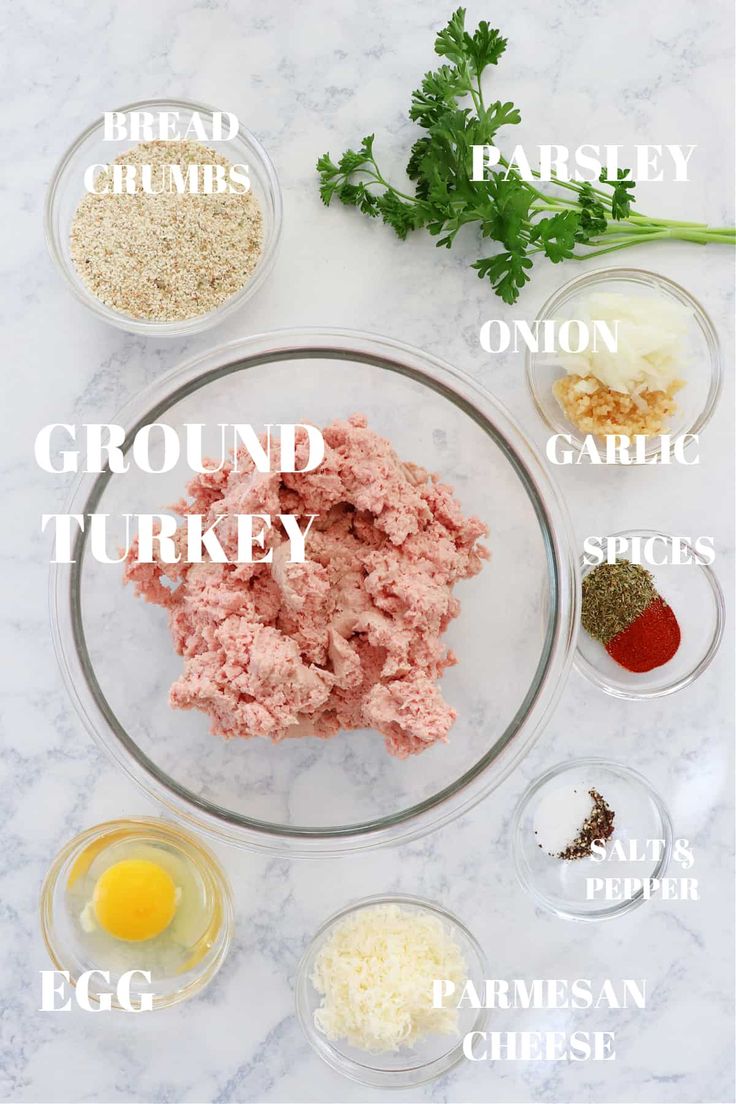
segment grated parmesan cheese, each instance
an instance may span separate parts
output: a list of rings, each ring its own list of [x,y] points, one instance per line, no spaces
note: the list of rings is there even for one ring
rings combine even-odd
[[[317,955],[311,979],[322,1000],[314,1015],[315,1026],[330,1040],[344,1039],[364,1051],[397,1051],[432,1033],[449,1034],[457,1032],[457,1009],[432,1007],[434,979],[446,979],[458,985],[466,980],[467,966],[460,948],[437,916],[394,904],[368,906],[347,916],[335,926]]]

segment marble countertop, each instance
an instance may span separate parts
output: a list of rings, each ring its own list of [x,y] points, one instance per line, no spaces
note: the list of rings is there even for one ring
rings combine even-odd
[[[98,0],[96,4],[45,1],[5,12],[10,57],[2,75],[7,154],[14,157],[2,196],[9,229],[0,262],[6,286],[0,309],[5,336],[3,589],[0,928],[2,971],[0,1098],[15,1101],[367,1101],[387,1098],[333,1074],[311,1051],[292,1012],[295,964],[323,917],[355,897],[396,889],[438,899],[462,915],[486,948],[495,977],[647,977],[651,996],[646,1011],[566,1018],[565,1024],[616,1029],[617,1059],[608,1063],[464,1063],[435,1083],[399,1096],[418,1101],[732,1102],[732,1015],[733,664],[728,644],[702,679],[672,698],[636,703],[611,700],[573,673],[552,719],[528,758],[489,799],[449,828],[398,849],[321,862],[292,861],[219,848],[235,889],[238,923],[232,955],[212,986],[198,1000],[151,1016],[40,1013],[39,969],[49,967],[37,924],[39,885],[54,854],[76,831],[112,816],[155,813],[155,807],[106,760],[84,732],[61,685],[51,645],[47,610],[48,540],[40,534],[40,514],[62,509],[68,486],[33,465],[33,437],[45,422],[111,421],[119,406],[160,373],[211,345],[256,331],[306,324],[351,327],[398,337],[443,357],[480,379],[508,408],[541,450],[546,436],[525,386],[520,355],[489,359],[478,347],[478,328],[485,318],[521,316],[500,304],[465,265],[476,256],[472,240],[448,253],[419,236],[405,243],[352,211],[323,210],[317,192],[313,160],[326,149],[336,152],[375,129],[385,161],[398,167],[414,133],[405,116],[411,90],[433,61],[432,40],[452,6],[435,0],[257,3],[253,0]],[[216,331],[185,340],[149,341],[102,325],[69,295],[48,257],[41,228],[45,189],[56,161],[73,138],[105,108],[164,94],[209,102],[237,112],[270,151],[281,178],[286,206],[282,249],[273,274],[254,300]],[[511,42],[496,79],[499,95],[523,106],[525,141],[697,143],[691,183],[641,186],[640,208],[721,225],[731,221],[731,17],[724,4],[695,5],[685,0],[577,0],[472,2],[468,16],[498,24]],[[697,903],[655,902],[605,925],[575,925],[538,911],[514,880],[507,829],[516,798],[530,779],[559,760],[598,751],[638,767],[667,799],[677,834],[692,840],[703,899]],[[733,257],[729,250],[670,244],[628,251],[622,263],[652,268],[685,284],[710,311],[725,347],[726,388],[693,468],[556,469],[578,536],[636,526],[715,537],[721,583],[732,579],[733,395]],[[542,263],[521,303],[527,319],[571,271]],[[559,1026],[538,1012],[533,1027]]]

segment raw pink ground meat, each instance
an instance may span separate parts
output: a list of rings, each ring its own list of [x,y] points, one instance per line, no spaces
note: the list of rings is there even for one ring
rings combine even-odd
[[[170,689],[170,703],[176,708],[202,710],[210,716],[212,732],[227,737],[332,736],[342,730],[371,727],[383,734],[388,752],[402,759],[446,738],[457,714],[444,700],[437,684],[445,668],[457,661],[443,643],[442,634],[461,607],[451,591],[455,582],[477,574],[489,552],[479,541],[488,531],[478,517],[465,518],[450,488],[416,465],[401,462],[387,441],[368,429],[365,417],[355,415],[324,429],[325,459],[313,473],[258,473],[246,452],[238,456],[239,472],[228,462],[221,471],[196,476],[187,488],[192,501],[176,504],[179,514],[204,514],[208,525],[220,514],[265,513],[275,516],[266,546],[274,548],[273,564],[137,564],[133,545],[126,562],[125,577],[147,601],[167,607],[176,651],[184,657],[184,671]],[[275,514],[318,515],[307,538],[305,564],[289,564],[289,547]],[[216,532],[229,556],[235,557],[236,535],[224,521]],[[298,442],[303,466],[307,440]]]

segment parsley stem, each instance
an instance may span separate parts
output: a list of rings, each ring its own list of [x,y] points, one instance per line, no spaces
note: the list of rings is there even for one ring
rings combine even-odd
[[[584,182],[577,182],[561,180],[559,177],[553,175],[550,182],[562,188],[573,191],[580,194]],[[610,203],[610,194],[590,184],[590,189],[593,194]],[[541,173],[537,170],[532,170],[532,174],[536,179],[541,179]]]
[[[649,235],[645,238],[634,238],[628,237],[624,240],[608,246],[604,248],[596,249],[583,253],[571,253],[572,259],[581,260],[586,260],[638,244],[642,241],[650,241],[660,238],[665,238],[671,236],[667,230],[662,232]]]
[[[375,183],[394,193],[406,201],[412,203],[416,203],[416,197],[401,191],[384,179],[376,163],[372,162],[375,171],[365,168],[361,168],[353,171],[352,175],[357,175],[357,173],[366,173],[370,178],[366,183],[366,186]]]
[[[578,204],[574,201],[561,198],[552,200],[547,197],[542,196],[545,202],[537,205],[530,208],[530,213],[546,212],[567,209],[578,209]],[[537,193],[539,196],[543,194]]]
[[[619,235],[648,236],[655,230],[665,228],[655,226],[632,224],[627,220],[619,220],[609,223],[603,233],[609,235]]]
[[[572,258],[579,260],[584,260],[622,249],[637,244],[664,239],[685,240],[700,244],[706,244],[711,241],[726,240],[707,230],[700,230],[672,227],[663,227],[640,235],[625,234],[619,237],[613,235],[608,239],[591,240],[590,245],[596,245],[601,241],[608,240],[611,244],[604,247],[590,250],[583,253],[573,253]]]
[[[478,95],[472,86],[469,86],[468,91],[472,99],[477,115],[481,114],[483,110],[482,103]]]
[[[485,114],[485,105],[482,87],[481,79],[481,75],[479,72],[476,77],[477,85],[478,99],[481,111]]]
[[[706,228],[708,224],[704,223],[660,219],[639,214],[632,213],[628,216],[631,221],[656,225],[665,225],[675,227],[679,226],[683,227]]]

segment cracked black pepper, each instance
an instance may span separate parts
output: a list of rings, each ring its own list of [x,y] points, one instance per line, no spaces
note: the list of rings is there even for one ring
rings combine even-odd
[[[603,797],[595,788],[590,788],[588,792],[593,804],[591,812],[582,824],[577,836],[565,849],[557,853],[555,857],[565,860],[572,860],[587,857],[591,854],[593,842],[607,840],[613,835],[615,814]]]

